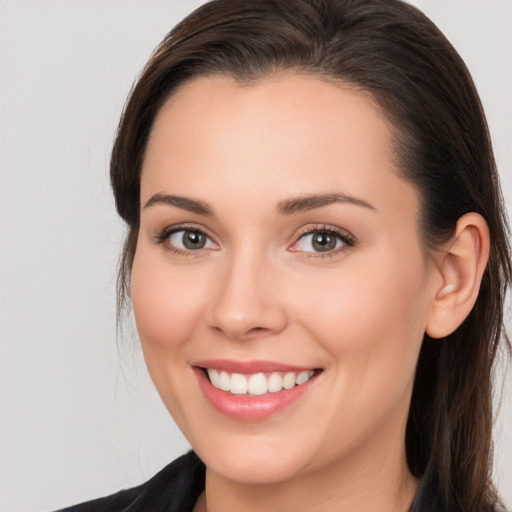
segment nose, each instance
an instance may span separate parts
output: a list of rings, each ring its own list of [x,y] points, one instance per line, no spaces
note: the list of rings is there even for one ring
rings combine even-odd
[[[211,328],[233,340],[246,340],[278,333],[284,330],[287,324],[286,312],[279,293],[279,270],[255,254],[250,254],[246,252],[231,259],[217,277],[214,297],[210,305],[207,320]]]

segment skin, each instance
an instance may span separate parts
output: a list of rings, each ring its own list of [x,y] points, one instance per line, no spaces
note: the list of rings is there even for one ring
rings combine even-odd
[[[418,485],[408,470],[405,458],[404,435],[416,364],[421,343],[443,278],[427,256],[418,231],[418,196],[415,187],[399,177],[392,158],[391,127],[369,95],[300,75],[286,74],[242,87],[229,77],[200,78],[182,87],[160,110],[150,136],[141,177],[141,224],[131,280],[132,300],[142,347],[150,374],[168,410],[207,467],[206,490],[195,510],[221,511],[294,510],[407,511]],[[273,416],[257,421],[241,421],[223,416],[203,396],[191,366],[194,361],[217,358],[236,360],[268,360],[322,370],[303,397]],[[365,203],[343,202],[285,214],[277,210],[283,201],[311,194],[342,193]],[[180,236],[157,243],[156,239],[168,226],[202,228],[212,241],[196,252],[171,246]],[[342,244],[330,253],[317,253],[302,233],[327,226],[351,234],[353,246]],[[144,206],[157,193],[182,196],[207,203],[214,213],[205,215],[160,202]]]

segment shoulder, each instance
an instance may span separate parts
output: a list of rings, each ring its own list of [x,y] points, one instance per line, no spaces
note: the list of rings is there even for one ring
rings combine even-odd
[[[129,489],[120,491],[111,495],[62,509],[57,512],[128,512],[147,511],[184,512],[191,511],[204,488],[205,467],[195,453],[191,451],[171,463],[142,485]]]

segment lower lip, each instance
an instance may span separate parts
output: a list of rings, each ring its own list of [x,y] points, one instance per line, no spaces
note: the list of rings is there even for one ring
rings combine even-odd
[[[223,391],[214,387],[210,382],[202,369],[195,367],[194,371],[198,379],[200,387],[206,398],[217,411],[226,416],[234,419],[246,421],[257,421],[272,416],[298,400],[306,393],[317,376],[316,374],[303,384],[287,389],[278,392],[255,396],[245,395],[238,395]]]

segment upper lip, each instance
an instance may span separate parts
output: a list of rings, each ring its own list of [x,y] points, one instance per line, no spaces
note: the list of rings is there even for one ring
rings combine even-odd
[[[222,359],[211,359],[193,362],[192,366],[203,368],[222,370],[231,373],[249,374],[273,372],[296,372],[313,370],[316,368],[309,366],[302,366],[287,364],[279,362],[263,360],[241,361]]]

